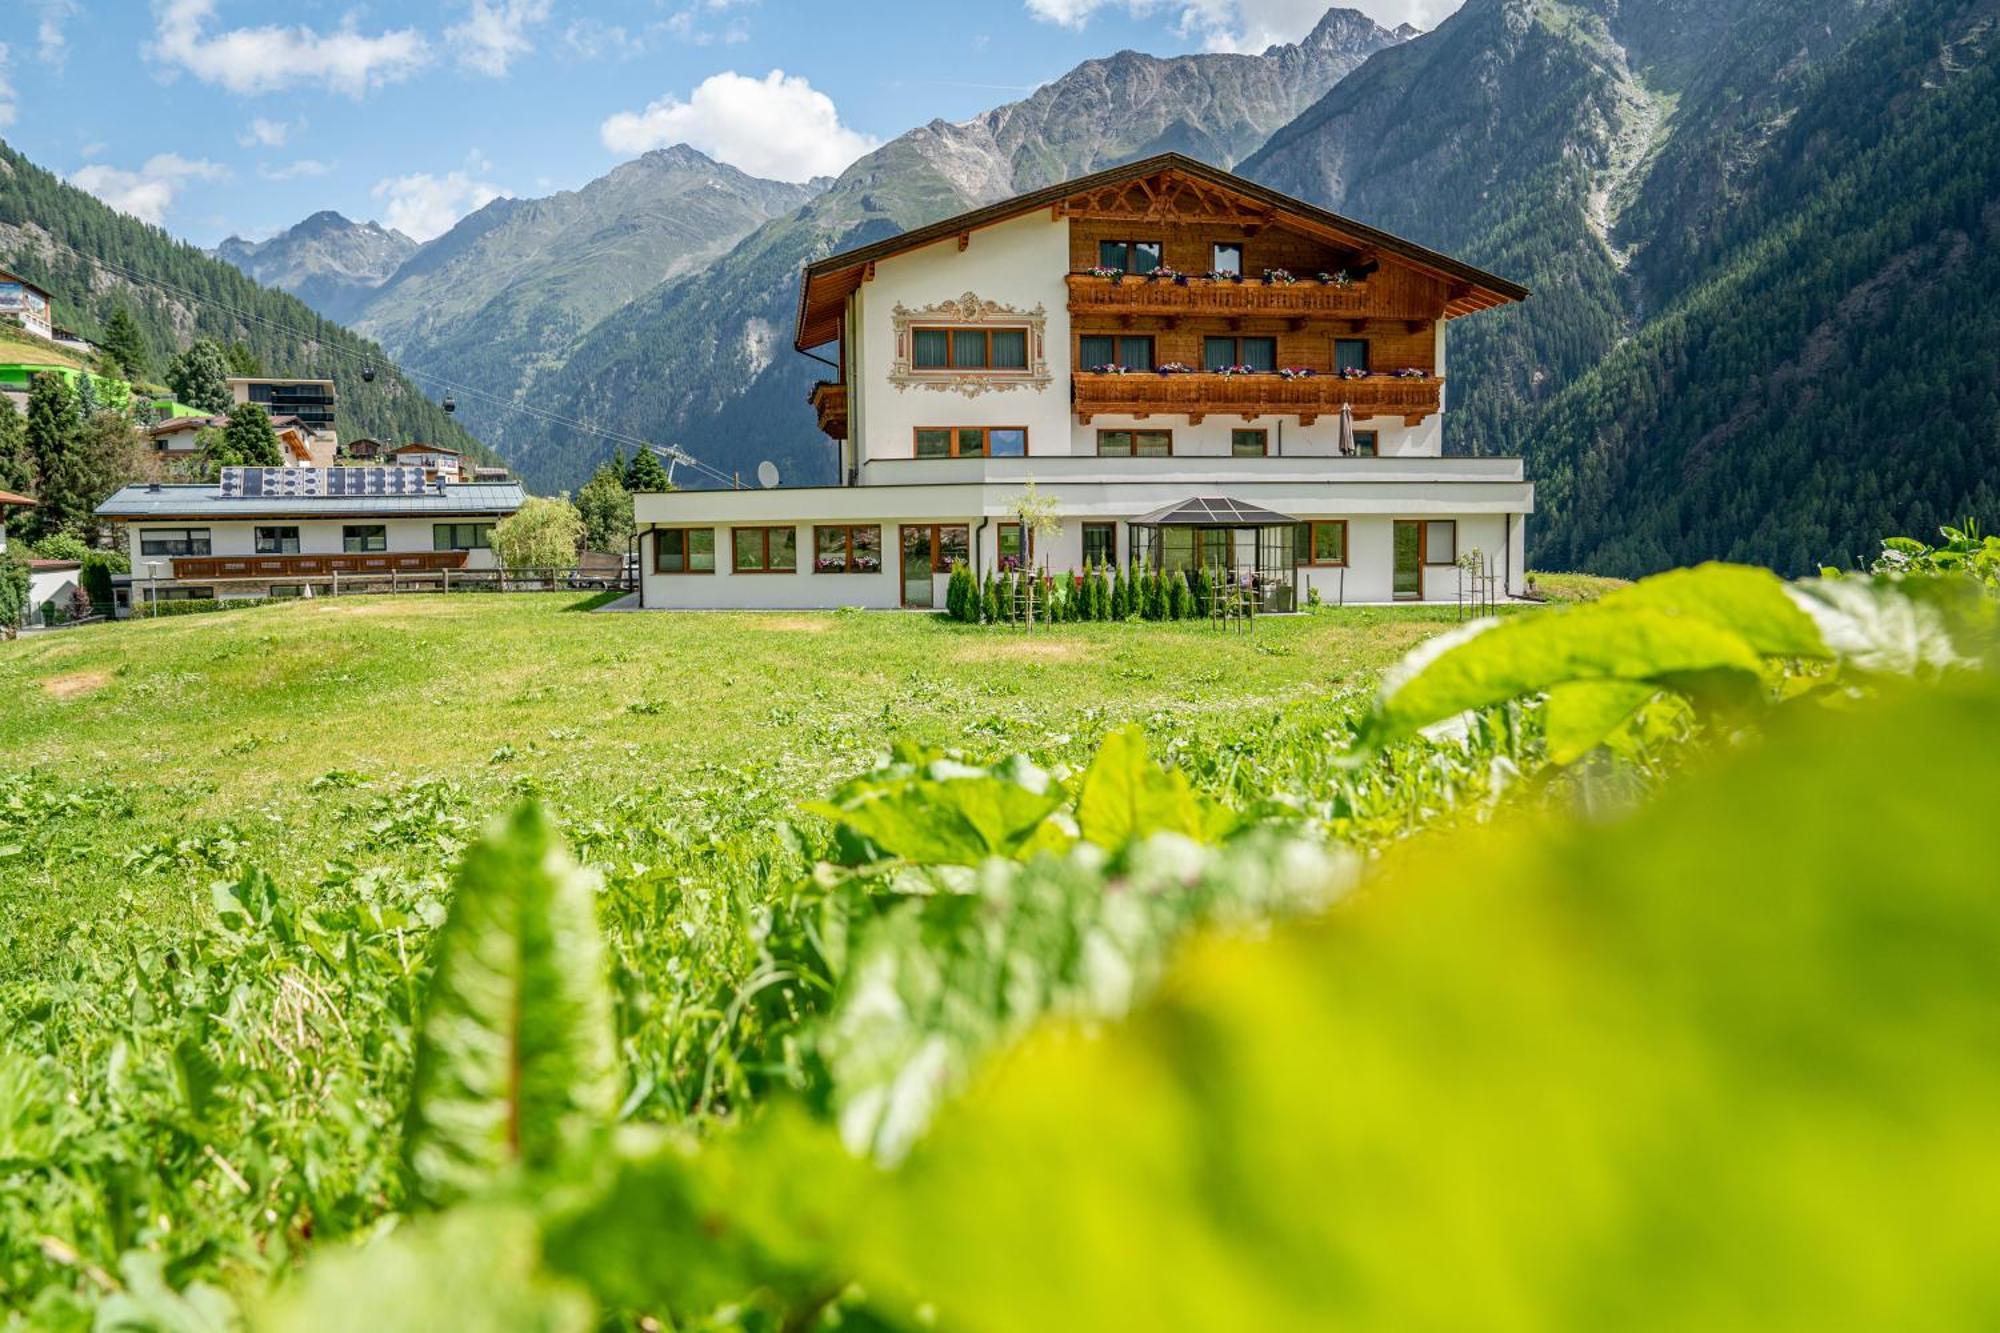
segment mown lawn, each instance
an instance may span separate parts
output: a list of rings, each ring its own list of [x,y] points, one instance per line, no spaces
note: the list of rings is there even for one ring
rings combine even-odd
[[[902,741],[989,755],[1023,750],[1049,765],[1078,761],[1109,727],[1142,720],[1157,737],[1221,743],[1243,726],[1333,716],[1412,644],[1452,623],[1451,609],[1345,609],[1261,622],[1249,636],[1197,625],[1071,626],[1033,632],[957,626],[929,617],[879,614],[585,614],[572,596],[524,596],[329,600],[29,637],[0,648],[0,770],[35,775],[0,814],[0,967],[34,970],[76,925],[119,913],[154,920],[207,908],[210,884],[255,865],[294,885],[349,884],[373,871],[443,876],[456,843],[433,846],[423,831],[440,812],[472,821],[518,792],[537,791],[573,827],[614,802],[650,802],[659,818],[721,834],[785,816]]]

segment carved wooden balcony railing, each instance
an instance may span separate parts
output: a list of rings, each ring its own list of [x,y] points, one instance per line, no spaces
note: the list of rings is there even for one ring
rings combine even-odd
[[[845,440],[848,434],[848,392],[844,383],[823,381],[816,384],[809,396],[809,401],[816,410],[819,428],[834,440]]]
[[[464,568],[468,553],[463,551],[414,552],[212,557],[182,557],[173,559],[174,577],[178,580],[316,576],[337,573],[431,573]]]
[[[1377,417],[1399,417],[1412,427],[1441,408],[1442,379],[1377,375],[1353,380],[1330,375],[1287,379],[1276,373],[1237,374],[1132,372],[1124,374],[1074,373],[1072,406],[1084,425],[1097,415],[1185,415],[1195,425],[1209,415],[1296,416],[1306,426],[1323,416],[1339,414],[1343,404],[1350,404],[1357,422]]]
[[[1290,285],[1266,284],[1253,278],[1238,283],[1190,277],[1185,284],[1131,275],[1120,281],[1084,274],[1070,274],[1067,279],[1071,315],[1271,317],[1288,318],[1326,317],[1359,318],[1367,316],[1369,299],[1367,285],[1359,283],[1343,287],[1306,279]]]

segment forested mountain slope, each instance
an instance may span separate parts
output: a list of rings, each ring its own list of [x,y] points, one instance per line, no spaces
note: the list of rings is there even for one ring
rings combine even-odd
[[[964,123],[933,122],[898,138],[857,162],[805,209],[763,225],[711,268],[657,289],[607,318],[542,383],[546,405],[566,416],[685,446],[716,466],[748,472],[769,457],[792,483],[832,481],[832,450],[814,428],[804,395],[824,370],[789,350],[799,268],[814,258],[1074,175],[1174,148],[1229,166],[1373,54],[1406,38],[1350,10],[1332,10],[1306,39],[1255,55],[1208,54],[1161,59],[1128,51],[1085,64],[1024,100]],[[610,448],[597,440],[557,430],[508,448],[526,476],[544,485],[574,485]]]
[[[270,375],[331,376],[337,384],[339,431],[344,439],[359,436],[443,443],[486,459],[491,454],[382,357],[381,349],[316,313],[291,295],[266,289],[235,268],[97,201],[0,143],[0,266],[20,273],[51,291],[62,324],[95,339],[112,310],[122,304],[132,312],[145,336],[156,376],[174,353],[198,336],[247,345]],[[373,383],[364,382],[361,372],[372,357],[378,369]]]
[[[1722,555],[1798,570],[1860,552],[1882,531],[1925,530],[1990,501],[2000,455],[1994,409],[1997,332],[1976,295],[1993,237],[1982,204],[2000,195],[1992,151],[1992,0],[1474,0],[1436,32],[1376,57],[1242,166],[1247,175],[1500,271],[1536,289],[1527,305],[1454,326],[1449,444],[1455,451],[1528,455],[1542,509],[1530,531],[1538,563],[1625,574]]]

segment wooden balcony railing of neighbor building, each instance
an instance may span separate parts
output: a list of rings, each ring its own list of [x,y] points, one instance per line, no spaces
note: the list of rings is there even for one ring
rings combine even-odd
[[[1085,425],[1096,415],[1185,415],[1193,425],[1210,415],[1296,416],[1306,426],[1323,416],[1337,416],[1346,403],[1358,422],[1377,417],[1399,417],[1412,427],[1441,409],[1442,379],[1376,375],[1351,379],[1327,374],[1288,379],[1276,373],[1183,373],[1129,372],[1124,374],[1081,372],[1073,374],[1073,409]]]
[[[823,381],[816,384],[809,396],[809,401],[816,411],[819,427],[825,434],[837,440],[845,440],[848,434],[848,393],[846,385],[839,382]]]
[[[1365,282],[1341,286],[1307,278],[1291,284],[1269,284],[1253,278],[1239,282],[1192,277],[1183,282],[1130,275],[1118,281],[1089,274],[1070,274],[1067,279],[1071,315],[1268,317],[1285,318],[1333,317],[1362,318],[1369,314],[1369,290]]]
[[[459,570],[466,565],[467,551],[435,551],[431,552],[214,557],[181,557],[173,559],[173,573],[176,580],[252,579],[261,577],[280,578],[334,574],[381,574]]]

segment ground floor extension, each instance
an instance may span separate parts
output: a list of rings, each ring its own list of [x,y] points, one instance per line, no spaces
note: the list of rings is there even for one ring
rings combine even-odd
[[[1421,467],[1377,468],[1369,479],[1326,479],[1323,470],[1244,478],[1193,474],[1133,481],[1037,478],[1039,494],[1055,502],[1058,528],[1051,536],[1025,533],[1009,512],[1031,474],[994,476],[996,459],[978,481],[649,494],[636,498],[642,606],[651,609],[941,608],[951,565],[961,559],[978,574],[1021,567],[1062,571],[1109,563],[1211,569],[1260,583],[1273,610],[1304,605],[1315,592],[1322,603],[1452,602],[1465,593],[1475,570],[1491,573],[1495,597],[1523,591],[1525,522],[1534,502],[1517,460],[1425,460]],[[1215,522],[1189,516],[1191,500],[1214,504]]]

